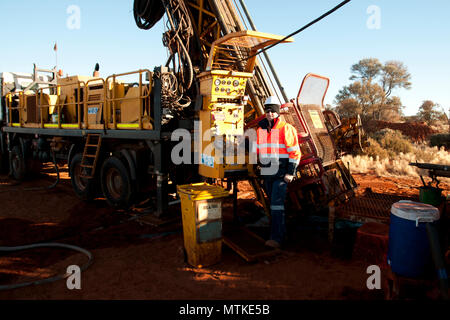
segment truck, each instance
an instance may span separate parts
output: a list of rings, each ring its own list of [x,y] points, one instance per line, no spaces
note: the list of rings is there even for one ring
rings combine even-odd
[[[250,161],[251,154],[246,132],[255,127],[264,114],[263,103],[267,97],[277,95],[283,103],[281,116],[297,128],[302,152],[302,159],[297,172],[297,178],[289,185],[288,212],[307,212],[324,210],[332,203],[345,201],[352,196],[356,184],[347,167],[343,164],[337,144],[331,135],[340,125],[336,113],[325,112],[323,101],[329,85],[329,79],[315,74],[307,74],[296,98],[289,100],[267,53],[260,55],[262,49],[283,43],[293,42],[292,38],[257,32],[243,0],[234,3],[230,0],[135,0],[133,12],[137,27],[149,30],[166,14],[168,27],[162,39],[170,55],[165,64],[153,68],[115,74],[105,77],[75,75],[64,77],[56,69],[42,70],[35,67],[26,84],[22,75],[3,72],[1,79],[1,164],[15,180],[24,180],[43,163],[51,161],[63,161],[67,163],[72,186],[78,197],[84,200],[104,197],[110,206],[126,208],[143,199],[150,199],[157,217],[163,216],[170,204],[177,201],[176,186],[206,180],[214,183],[220,181],[234,186],[235,196],[237,181],[248,180],[269,215],[267,199],[255,170],[255,164]],[[238,153],[223,154],[224,145],[235,151],[243,147],[243,161],[238,161]],[[188,147],[179,152],[181,137]],[[178,155],[183,161],[173,161],[173,154]],[[47,72],[47,77],[40,77],[38,72]],[[247,22],[253,28],[247,29]]]

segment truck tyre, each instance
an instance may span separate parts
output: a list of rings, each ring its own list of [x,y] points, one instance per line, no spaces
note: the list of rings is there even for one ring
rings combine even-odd
[[[10,164],[11,174],[14,179],[18,181],[22,181],[25,179],[26,173],[26,165],[25,160],[23,154],[19,145],[15,145],[12,149],[10,153]]]
[[[91,179],[82,178],[81,176],[84,170],[81,166],[82,158],[82,154],[78,153],[73,157],[71,162],[69,171],[73,188],[75,192],[79,198],[86,201],[90,201],[94,199],[96,195],[95,178]]]
[[[103,193],[109,205],[120,208],[128,208],[132,203],[133,194],[132,189],[131,177],[129,172],[123,161],[119,158],[115,156],[111,156],[103,164],[101,172],[101,185]]]

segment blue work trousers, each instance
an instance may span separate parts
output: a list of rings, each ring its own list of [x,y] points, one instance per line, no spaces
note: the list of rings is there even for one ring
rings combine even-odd
[[[270,239],[276,241],[281,244],[284,239],[286,231],[285,220],[285,208],[284,206],[288,184],[284,180],[284,178],[274,177],[269,177],[264,179],[264,185],[267,193],[270,199],[271,219],[271,235]]]

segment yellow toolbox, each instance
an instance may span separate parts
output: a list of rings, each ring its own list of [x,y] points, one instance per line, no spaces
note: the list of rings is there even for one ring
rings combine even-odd
[[[222,199],[229,196],[229,192],[221,187],[204,183],[194,184],[178,186],[177,190],[181,200],[184,241],[186,251],[189,264],[195,267],[203,267],[212,265],[219,262],[221,258],[222,244]]]

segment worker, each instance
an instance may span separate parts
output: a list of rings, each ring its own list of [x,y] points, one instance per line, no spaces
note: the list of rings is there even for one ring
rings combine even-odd
[[[270,239],[265,242],[266,246],[278,248],[282,245],[286,233],[285,220],[285,209],[284,204],[286,196],[288,183],[293,181],[301,156],[296,129],[291,125],[283,121],[279,118],[280,114],[280,103],[276,97],[269,97],[264,103],[265,118],[259,122],[259,127],[257,131],[257,152],[261,169],[260,175],[264,180],[264,186],[267,194],[270,200],[271,224],[271,232]]]

